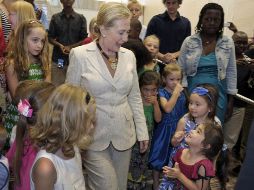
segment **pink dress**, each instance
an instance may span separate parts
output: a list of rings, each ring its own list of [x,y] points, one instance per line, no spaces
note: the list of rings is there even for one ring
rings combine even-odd
[[[24,142],[24,150],[22,160],[22,164],[20,170],[20,176],[21,184],[19,185],[15,185],[15,190],[29,190],[30,188],[30,171],[36,156],[37,152],[36,150],[29,139],[27,137]],[[6,156],[9,162],[9,163],[11,170],[13,166],[13,162],[16,150],[16,139],[11,146],[11,147],[7,153]]]

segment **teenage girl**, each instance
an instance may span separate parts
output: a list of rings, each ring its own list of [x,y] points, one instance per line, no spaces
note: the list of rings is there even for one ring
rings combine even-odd
[[[32,144],[30,138],[30,129],[35,126],[37,119],[37,114],[42,105],[44,104],[51,93],[55,88],[53,84],[46,82],[32,81],[22,81],[17,88],[16,94],[20,97],[24,97],[21,99],[19,99],[18,108],[19,114],[19,118],[16,129],[16,136],[14,141],[6,155],[8,159],[11,170],[12,169],[14,176],[14,182],[15,190],[19,190],[30,189],[30,171],[31,167],[36,155],[37,151]],[[26,86],[26,90],[22,89]]]
[[[159,74],[153,71],[146,71],[140,76],[139,83],[144,111],[146,119],[147,129],[148,127],[149,139],[153,138],[152,137],[152,133],[154,125],[154,121],[158,123],[161,121],[161,113],[158,101],[157,100],[157,91],[160,85],[160,78]],[[132,149],[131,161],[129,166],[128,185],[128,190],[141,189],[147,187],[147,179],[149,174],[147,165],[148,163],[149,146],[146,153],[141,154],[139,150],[139,146],[137,142]]]
[[[95,104],[93,98],[83,89],[67,84],[61,85],[55,90],[41,109],[38,114],[38,121],[36,127],[32,128],[31,135],[33,140],[40,150],[37,154],[35,161],[31,170],[31,190],[38,189],[55,189],[59,190],[72,189],[86,190],[85,182],[82,170],[81,158],[79,149],[86,149],[91,140],[91,135],[95,113]]]
[[[179,149],[173,159],[174,161],[174,167],[163,166],[163,172],[167,178],[173,182],[174,184],[173,188],[168,189],[179,189],[183,190],[192,189],[204,190],[208,189],[210,179],[215,176],[215,171],[213,163],[214,160],[221,150],[223,146],[223,135],[222,131],[221,126],[214,122],[208,122],[199,125],[195,130],[191,130],[188,134],[185,139],[188,148]]]
[[[6,68],[6,75],[8,87],[10,93],[12,97],[14,97],[14,93],[18,85],[19,81],[28,80],[39,80],[50,81],[50,74],[49,65],[50,61],[49,54],[49,49],[47,37],[47,34],[43,26],[39,21],[35,20],[26,20],[19,26],[15,35],[15,42],[12,50],[8,52]],[[7,114],[5,118],[5,126],[9,134],[11,130],[16,123],[18,118],[18,113],[16,105],[12,104],[7,107]]]
[[[203,123],[208,120],[212,122],[220,123],[219,119],[215,116],[216,108],[216,104],[218,96],[217,90],[212,85],[208,84],[203,84],[193,90],[190,96],[189,101],[189,113],[185,114],[178,122],[176,131],[171,140],[172,149],[168,164],[169,168],[173,166],[173,158],[178,150],[181,148],[186,148],[187,146],[185,142],[184,138],[190,131],[195,129],[198,125]],[[172,185],[171,181],[166,180],[169,178],[163,178],[159,188],[160,190],[164,190],[168,189]]]
[[[153,134],[151,145],[151,148],[149,156],[149,164],[153,171],[153,188],[157,189],[159,185],[159,175],[162,168],[164,166],[168,163],[168,161],[170,154],[170,141],[176,129],[177,123],[186,112],[186,108],[185,103],[186,99],[183,92],[183,88],[180,83],[182,78],[181,68],[176,64],[170,64],[165,67],[162,76],[163,81],[165,84],[164,88],[159,89],[159,95],[160,105],[163,111],[162,116],[162,120],[157,125],[154,129]]]

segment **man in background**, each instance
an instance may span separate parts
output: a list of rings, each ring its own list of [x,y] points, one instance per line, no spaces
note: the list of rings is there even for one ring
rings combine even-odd
[[[182,4],[182,0],[161,0],[167,9],[164,13],[154,16],[150,21],[147,28],[146,36],[155,35],[160,39],[160,45],[159,49],[158,58],[162,61],[166,63],[175,62],[178,57],[180,53],[180,49],[183,42],[185,38],[191,34],[191,25],[189,20],[179,14],[178,10]]]
[[[55,85],[59,85],[64,83],[67,69],[69,62],[69,54],[71,49],[78,46],[82,44],[83,40],[87,37],[87,28],[86,21],[85,17],[81,14],[75,12],[73,8],[74,0],[60,0],[63,6],[63,10],[60,12],[53,15],[50,24],[48,33],[49,41],[53,46],[53,53],[52,58],[53,62],[52,67],[52,81]]]

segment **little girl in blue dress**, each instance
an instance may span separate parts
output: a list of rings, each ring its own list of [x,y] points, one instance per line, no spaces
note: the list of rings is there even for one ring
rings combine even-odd
[[[157,189],[159,185],[159,175],[162,168],[164,166],[168,163],[168,159],[170,155],[170,142],[172,136],[175,132],[177,124],[180,119],[186,112],[186,101],[183,91],[182,93],[183,88],[180,83],[182,78],[181,68],[176,64],[170,64],[165,67],[162,76],[163,81],[165,84],[164,88],[159,89],[159,93],[160,105],[162,109],[162,120],[157,125],[154,129],[153,134],[149,156],[149,165],[153,171],[153,188]]]

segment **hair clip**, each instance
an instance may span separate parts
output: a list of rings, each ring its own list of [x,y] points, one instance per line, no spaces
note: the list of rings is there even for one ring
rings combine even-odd
[[[31,108],[31,106],[27,99],[23,99],[25,100],[20,100],[19,104],[18,105],[18,110],[20,114],[26,117],[30,117],[28,118],[32,117],[33,109],[29,109]]]
[[[209,92],[206,88],[202,87],[197,87],[192,90],[192,95],[194,93],[200,95],[200,96],[207,95],[211,102],[212,100],[212,99],[209,93]]]

